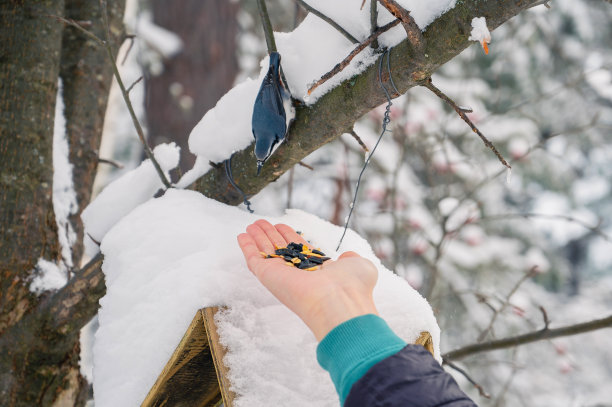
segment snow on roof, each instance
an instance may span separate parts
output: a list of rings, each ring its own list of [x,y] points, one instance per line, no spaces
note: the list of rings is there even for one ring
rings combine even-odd
[[[94,394],[96,407],[134,406],[141,403],[179,342],[197,310],[206,306],[225,305],[230,307],[217,321],[222,343],[229,348],[225,361],[230,370],[230,380],[238,397],[236,406],[288,405],[295,406],[338,406],[338,399],[328,374],[317,364],[315,354],[317,342],[302,321],[274,298],[248,270],[235,237],[259,217],[207,198],[196,192],[183,190],[169,190],[163,197],[151,200],[135,209],[117,223],[105,236],[101,248],[105,257],[103,266],[108,293],[100,300],[99,323],[94,349]],[[433,337],[436,357],[440,360],[439,345],[440,332],[430,306],[407,282],[383,267],[366,241],[350,230],[343,243],[343,249],[356,251],[373,261],[380,271],[374,295],[377,309],[397,334],[412,343],[422,331],[429,331]],[[305,212],[291,210],[281,218],[266,218],[271,222],[288,224],[304,233],[304,237],[333,257],[342,229]]]

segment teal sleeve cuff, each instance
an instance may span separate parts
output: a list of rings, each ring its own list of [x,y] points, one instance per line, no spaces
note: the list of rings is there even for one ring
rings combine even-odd
[[[317,347],[317,360],[322,367],[328,371],[334,384],[342,405],[347,397],[353,384],[358,380],[374,365],[380,361],[400,351],[407,344],[394,333],[383,319],[373,314],[368,314],[348,320],[337,326],[324,337]]]

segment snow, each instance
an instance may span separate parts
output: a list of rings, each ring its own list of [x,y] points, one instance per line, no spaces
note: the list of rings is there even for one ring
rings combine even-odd
[[[485,43],[490,43],[491,39],[491,35],[487,26],[485,17],[474,17],[471,23],[472,29],[468,40],[472,41],[476,41],[480,43],[485,47]]]
[[[274,33],[278,50],[281,55],[281,64],[293,97],[301,100],[310,106],[322,96],[344,81],[362,72],[376,61],[378,54],[368,47],[356,56],[346,68],[308,95],[308,88],[347,56],[356,46],[330,25],[314,15],[309,13],[296,29],[288,33]],[[253,140],[251,129],[253,105],[261,82],[268,68],[268,56],[260,62],[261,69],[257,81],[249,78],[237,85],[221,98],[215,107],[207,112],[191,133],[189,140],[189,147],[192,153],[202,157],[200,165],[191,172],[188,180],[179,181],[180,185],[187,185],[210,169],[204,162],[220,162],[228,158],[232,152],[246,148]],[[337,0],[332,2],[323,0],[309,0],[309,4],[337,22],[358,39],[363,40],[370,35],[369,6],[361,10],[356,2],[351,0]],[[414,0],[401,0],[397,2],[408,9],[420,28],[424,29],[439,16],[453,7],[456,0],[436,0],[425,2]],[[380,36],[378,40],[381,47],[393,47],[406,38],[406,31],[399,25]],[[395,18],[385,9],[379,6],[378,25],[382,26]]]
[[[76,234],[69,220],[69,216],[77,212],[78,206],[76,195],[73,184],[72,171],[72,165],[69,161],[69,148],[66,136],[66,120],[64,114],[63,91],[62,81],[59,79],[56,101],[54,124],[53,141],[53,205],[58,234],[58,237],[61,248],[62,260],[61,268],[72,267],[72,253],[71,249],[76,240]]]
[[[97,242],[101,242],[105,234],[123,217],[136,207],[151,198],[159,189],[163,188],[163,184],[152,163],[147,159],[138,167],[128,172],[107,186],[84,210],[81,216],[85,227],[85,233]],[[178,165],[180,149],[174,143],[158,145],[153,151],[155,157],[166,176],[169,180],[168,172]]]
[[[100,247],[105,257],[103,267],[108,292],[100,301],[99,324],[94,349],[94,392],[96,406],[132,406],[141,403],[185,332],[198,308],[210,306],[229,306],[217,319],[222,343],[229,348],[225,361],[230,370],[230,380],[237,395],[235,406],[287,405],[296,406],[338,406],[338,399],[327,373],[317,365],[315,356],[316,340],[300,319],[275,299],[248,270],[235,237],[257,218],[247,212],[217,202],[192,191],[171,189],[163,197],[150,200],[127,215],[106,234]],[[377,309],[396,333],[409,342],[413,342],[421,331],[429,331],[433,336],[436,356],[439,361],[439,329],[430,306],[407,282],[383,267],[366,241],[350,230],[343,243],[344,250],[353,250],[372,260],[379,270],[379,278],[374,294]],[[303,232],[306,239],[334,258],[338,255],[334,250],[343,229],[304,212],[290,209],[281,218],[266,218],[273,223],[286,223]]]
[[[45,291],[50,290],[56,290],[63,287],[67,281],[67,277],[65,271],[61,269],[54,263],[41,258],[40,257],[34,271],[34,276],[29,286],[30,291],[37,294],[40,294]]]
[[[139,14],[136,25],[136,31],[138,34],[138,38],[146,42],[147,46],[157,51],[164,58],[168,59],[179,53],[183,47],[183,43],[181,39],[177,34],[157,25],[153,23],[153,14],[149,11],[144,11]]]

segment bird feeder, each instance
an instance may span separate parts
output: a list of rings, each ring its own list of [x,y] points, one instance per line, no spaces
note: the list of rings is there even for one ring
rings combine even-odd
[[[182,339],[140,407],[177,407],[181,406],[198,407],[215,407],[219,406],[232,407],[235,395],[230,389],[230,382],[228,378],[228,368],[222,363],[226,350],[219,340],[219,336],[214,319],[219,307],[209,307],[198,310]],[[423,346],[433,355],[433,341],[429,332],[422,332],[415,343]]]
[[[235,394],[229,390],[228,370],[222,362],[226,350],[220,343],[214,317],[218,310],[217,306],[198,310],[182,339],[140,407],[169,407],[173,406],[210,407],[219,406],[232,407]]]

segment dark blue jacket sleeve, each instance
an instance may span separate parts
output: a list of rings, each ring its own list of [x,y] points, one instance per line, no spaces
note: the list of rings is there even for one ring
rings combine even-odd
[[[373,366],[357,381],[353,384],[343,407],[392,407],[396,406],[407,407],[476,407],[475,403],[461,391],[454,379],[445,371],[425,348],[419,345],[408,345],[399,352],[379,362]]]

